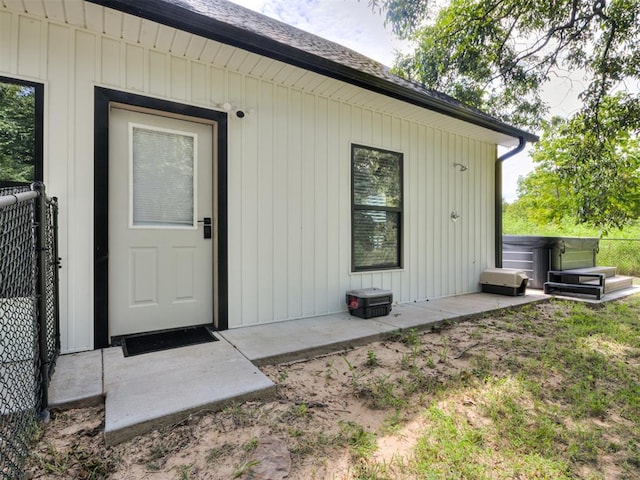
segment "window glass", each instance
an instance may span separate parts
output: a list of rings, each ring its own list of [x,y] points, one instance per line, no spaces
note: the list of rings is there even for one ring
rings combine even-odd
[[[141,126],[131,124],[132,144],[131,148],[132,158],[132,226],[181,227],[194,227],[195,223],[194,181],[196,161],[195,154],[195,146],[196,136]]]
[[[401,202],[400,167],[399,154],[362,147],[354,147],[353,158],[353,194],[354,204],[393,207],[399,207]]]
[[[401,268],[402,186],[402,154],[363,146],[352,145],[352,267],[354,271],[366,270]]]
[[[39,169],[40,157],[38,145],[38,124],[37,111],[36,86],[22,82],[0,78],[0,186],[27,184],[37,180],[41,180]]]
[[[355,210],[353,219],[354,265],[358,268],[393,268],[398,266],[399,214],[392,212],[382,212],[374,210]]]

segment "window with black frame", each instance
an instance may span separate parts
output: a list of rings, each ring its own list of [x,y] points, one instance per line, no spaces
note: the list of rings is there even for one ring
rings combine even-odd
[[[23,185],[42,180],[42,127],[43,85],[35,83],[0,77],[0,187]]]
[[[351,153],[352,161],[352,271],[392,269],[402,268],[401,238],[402,234],[403,199],[402,191],[403,179],[403,154],[386,150],[358,145],[352,145]]]

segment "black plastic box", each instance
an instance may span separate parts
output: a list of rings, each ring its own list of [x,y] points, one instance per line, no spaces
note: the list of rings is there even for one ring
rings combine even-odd
[[[367,319],[387,315],[391,312],[393,299],[393,294],[391,290],[375,288],[364,288],[366,289],[351,290],[346,293],[345,299],[351,315]]]

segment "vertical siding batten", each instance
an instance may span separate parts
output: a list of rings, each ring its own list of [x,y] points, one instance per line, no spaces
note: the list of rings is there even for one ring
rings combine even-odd
[[[52,59],[48,65],[46,76],[49,85],[45,90],[45,104],[50,108],[45,108],[45,133],[43,157],[44,163],[44,178],[46,186],[58,186],[52,193],[59,198],[58,227],[59,256],[64,259],[68,259],[69,229],[69,195],[71,166],[70,141],[68,135],[73,131],[72,116],[68,114],[73,105],[71,98],[74,89],[73,72],[70,67],[74,63],[70,61],[75,55],[73,36],[74,32],[66,28],[51,24],[48,33],[47,46],[49,50],[47,57]],[[67,315],[61,316],[60,321],[62,349],[69,350],[70,327]],[[69,308],[68,288],[60,291],[59,299],[61,312],[67,312]],[[63,286],[70,284],[68,268],[59,269],[59,284]],[[50,152],[55,152],[55,169],[53,163]]]
[[[426,225],[436,225],[435,220],[435,211],[439,203],[436,197],[435,184],[439,183],[436,179],[435,171],[436,165],[436,158],[434,154],[434,128],[426,127],[426,147],[423,156],[425,162],[427,166],[426,171],[426,176],[423,180],[427,194],[425,198],[427,205],[425,205],[425,214],[423,218]],[[440,281],[435,274],[435,260],[438,256],[436,248],[436,237],[435,228],[428,228],[423,238],[423,247],[426,251],[425,262],[422,266],[422,270],[423,274],[426,278],[426,289],[420,292],[420,299],[426,299],[435,297],[435,283]]]
[[[464,276],[460,279],[461,293],[468,293],[470,290],[470,283],[469,276],[473,274],[473,269],[469,259],[469,253],[472,248],[472,244],[470,241],[470,226],[473,220],[472,211],[473,205],[470,197],[469,184],[469,169],[467,169],[461,177],[462,200],[466,214],[466,219],[462,226],[462,236],[461,240],[464,244],[462,250],[462,261]],[[470,163],[468,138],[461,137],[461,153],[462,163],[469,168]]]
[[[313,151],[315,155],[314,170],[314,178],[315,206],[314,210],[315,226],[315,241],[313,253],[314,261],[314,315],[329,313],[328,298],[329,294],[328,265],[330,261],[328,254],[329,243],[328,220],[328,167],[329,163],[328,154],[328,100],[309,93],[315,100],[315,123],[314,134],[316,139]]]
[[[257,123],[258,135],[257,161],[258,181],[258,250],[257,265],[259,278],[258,283],[258,322],[262,323],[273,321],[274,315],[274,289],[278,287],[274,286],[274,241],[275,243],[273,198],[274,182],[274,121],[274,87],[271,82],[261,81],[258,101],[256,105],[257,113],[246,117],[241,122],[246,123]],[[253,105],[251,99],[247,99],[248,105]]]
[[[395,151],[400,151],[403,153],[404,163],[406,163],[407,154],[404,150],[403,145],[403,139],[402,122],[400,118],[387,115],[388,121],[388,128],[391,133],[390,148]],[[410,283],[404,281],[406,274],[400,271],[393,271],[391,274],[390,284],[389,285],[392,290],[400,292],[400,298],[410,298]],[[404,256],[405,244],[404,233],[401,238],[402,243],[401,248]],[[404,212],[402,225],[404,225]],[[406,209],[406,203],[404,203],[405,207]]]
[[[444,132],[437,130],[437,136],[434,137],[435,159],[435,171],[433,185],[436,202],[435,224],[441,226],[437,231],[434,247],[434,252],[440,253],[435,257],[434,268],[436,275],[436,298],[446,295],[446,290],[444,286],[447,280],[446,269],[446,258],[448,254],[448,238],[449,220],[448,205],[445,198],[447,192],[445,188],[448,179],[445,177],[449,172],[442,165],[447,162],[443,152],[446,139]]]
[[[288,260],[287,264],[288,272],[288,294],[289,307],[288,314],[289,318],[302,317],[302,291],[301,287],[302,279],[301,263],[302,249],[301,234],[302,224],[301,220],[302,214],[301,204],[302,194],[302,172],[301,165],[302,147],[301,143],[302,131],[302,95],[300,91],[289,90],[289,113],[290,117],[288,143],[288,189],[289,193],[288,214]]]
[[[342,122],[341,111],[341,104],[334,100],[329,100],[328,106],[327,125],[327,183],[326,187],[327,195],[327,226],[325,234],[327,239],[327,286],[328,290],[327,306],[328,312],[334,312],[342,310],[343,301],[341,297],[342,285],[343,272],[347,272],[348,266],[341,261],[347,261],[341,257],[340,244],[342,235],[341,228],[341,216],[346,214],[341,209],[341,201],[340,196],[343,159],[347,156],[348,148],[344,148],[341,139]]]
[[[407,198],[407,207],[409,214],[415,208],[416,214],[405,218],[411,218],[416,232],[415,244],[416,255],[408,267],[416,271],[416,282],[417,294],[416,298],[421,299],[425,298],[427,276],[425,274],[427,270],[427,258],[429,246],[427,240],[429,231],[426,213],[429,207],[427,200],[428,188],[428,177],[427,172],[428,166],[427,159],[425,154],[429,146],[426,142],[426,130],[425,126],[418,126],[414,149],[416,153],[415,158],[411,164],[411,169],[405,173],[411,183]]]
[[[16,42],[12,39],[13,33],[12,23],[17,16],[8,12],[0,11],[0,71],[2,71],[10,73],[15,72],[16,69],[12,67],[14,63],[13,59],[17,57],[17,49],[12,47],[16,45]]]
[[[228,229],[227,234],[229,239],[228,246],[228,282],[229,326],[242,326],[245,315],[243,292],[243,278],[244,264],[243,259],[242,230],[244,209],[242,204],[243,176],[242,160],[243,156],[243,132],[229,115],[228,126],[228,139],[229,143],[228,150],[229,159],[228,164]],[[239,95],[242,86],[238,85],[237,76],[225,72],[225,82],[228,97]]]
[[[317,134],[315,129],[316,123],[315,111],[316,109],[315,96],[308,93],[302,93],[302,134],[299,140],[302,144],[300,160],[301,168],[301,209],[300,213],[301,233],[301,255],[300,260],[302,296],[302,316],[306,317],[314,315],[316,300],[316,282],[315,261],[314,257],[316,249],[316,225],[315,221],[316,193],[315,165],[317,158],[316,150]]]
[[[240,233],[242,245],[242,263],[243,267],[242,278],[243,320],[247,325],[257,323],[259,318],[258,306],[259,290],[259,270],[262,266],[258,257],[258,238],[259,234],[258,225],[258,157],[260,149],[258,143],[258,127],[256,123],[249,123],[239,119],[232,112],[230,123],[231,127],[243,130],[242,163],[242,191],[240,199],[242,211],[242,229]],[[258,80],[229,72],[230,84],[238,83],[241,89],[234,104],[241,105],[246,101],[256,106],[258,97]]]
[[[41,58],[41,49],[43,44],[41,36],[42,22],[26,16],[19,16],[18,27],[18,37],[19,53],[17,69],[18,74],[28,77],[37,78],[41,78],[40,70]]]
[[[403,266],[406,273],[407,281],[404,282],[405,289],[401,298],[408,298],[414,302],[418,297],[418,268],[410,268],[417,260],[418,256],[417,239],[417,222],[419,217],[420,205],[411,206],[408,196],[413,193],[411,188],[407,188],[408,183],[411,178],[411,172],[415,169],[414,164],[420,161],[415,139],[417,135],[417,124],[412,124],[405,120],[401,120],[401,128],[400,145],[405,148],[404,163],[404,191],[403,200],[405,203],[405,210],[403,216]],[[416,188],[425,188],[418,178],[418,183]]]
[[[287,283],[288,263],[288,234],[287,227],[289,195],[288,188],[288,126],[289,122],[288,99],[289,92],[287,88],[282,86],[275,86],[275,94],[273,107],[274,111],[273,176],[273,232],[274,236],[273,243],[273,295],[274,321],[289,319],[288,310],[288,287]]]
[[[92,99],[96,71],[90,68],[82,68],[83,65],[92,65],[96,50],[97,39],[95,35],[78,30],[76,36],[74,79],[74,94],[69,96],[73,128],[68,134],[72,147],[68,173],[70,188],[69,197],[69,218],[74,220],[69,229],[70,235],[69,253],[68,260],[70,284],[74,287],[69,289],[70,299],[69,321],[71,325],[73,350],[91,348],[93,336],[93,322],[86,321],[93,318],[93,230],[88,226],[93,225],[93,203],[82,199],[93,199],[93,182],[86,181],[93,178],[93,111],[86,108],[86,103],[79,99]]]
[[[155,50],[150,49],[148,55],[148,65],[146,69],[148,72],[147,76],[148,82],[147,90],[150,94],[161,97],[166,97],[166,87],[167,83],[166,78],[166,55]]]
[[[456,168],[454,168],[452,163],[451,168],[453,172],[457,177],[454,185],[457,191],[454,194],[456,198],[456,208],[461,216],[456,234],[456,250],[455,255],[458,273],[455,277],[455,286],[453,292],[455,294],[459,294],[464,292],[463,279],[462,277],[467,269],[465,262],[465,252],[467,245],[465,240],[466,226],[470,219],[470,215],[467,207],[466,198],[467,196],[464,190],[464,179],[469,171],[461,172]],[[455,135],[454,162],[459,162],[464,164],[466,161],[463,151],[463,138],[459,135]]]
[[[126,81],[126,88],[130,90],[142,92],[145,90],[145,71],[144,67],[145,63],[145,51],[142,47],[131,45],[126,45],[125,55],[126,57],[126,65],[124,70]]]
[[[339,242],[339,263],[340,273],[339,292],[344,292],[353,286],[353,276],[349,275],[351,268],[351,165],[350,154],[351,142],[354,136],[352,106],[335,100],[339,105],[340,114],[339,121],[339,136],[338,149],[339,167],[338,190],[337,195],[340,209],[336,213],[340,219],[338,236]],[[340,300],[340,308],[346,308]]]
[[[188,69],[187,67],[188,61],[182,57],[171,56],[170,59],[170,90],[169,88],[171,98],[177,100],[184,102],[189,98],[189,92]]]
[[[211,90],[210,83],[210,70],[203,64],[199,62],[191,62],[190,75],[190,99],[192,104],[207,107],[211,104],[211,99],[210,94]]]
[[[460,261],[457,240],[461,224],[460,220],[457,222],[449,222],[447,249],[448,268],[452,269],[453,275],[449,273],[446,275],[448,286],[445,295],[454,295],[456,292],[456,287],[457,279],[460,273]],[[453,168],[453,164],[456,160],[456,135],[450,132],[447,135],[446,162],[445,166],[447,174],[448,210],[450,212],[455,210],[460,216],[460,206],[456,204],[457,178],[458,173],[457,169]]]

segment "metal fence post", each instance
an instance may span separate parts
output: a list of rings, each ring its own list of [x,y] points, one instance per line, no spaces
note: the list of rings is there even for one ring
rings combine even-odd
[[[54,285],[53,289],[55,306],[54,310],[55,322],[55,351],[59,352],[61,347],[60,342],[60,321],[59,298],[59,270],[62,268],[61,263],[61,258],[59,257],[58,240],[58,198],[54,196],[51,199],[51,204],[52,226],[53,230],[52,235],[53,243],[51,246],[52,250],[53,272],[53,279]],[[53,372],[49,372],[51,376]]]
[[[38,270],[37,275],[37,294],[39,341],[40,379],[41,384],[40,393],[40,406],[41,416],[45,421],[49,418],[48,405],[48,394],[49,366],[46,315],[47,310],[46,303],[47,244],[46,192],[44,184],[40,182],[35,182],[30,186],[34,191],[38,192],[38,199],[36,203],[36,250],[37,266]]]

